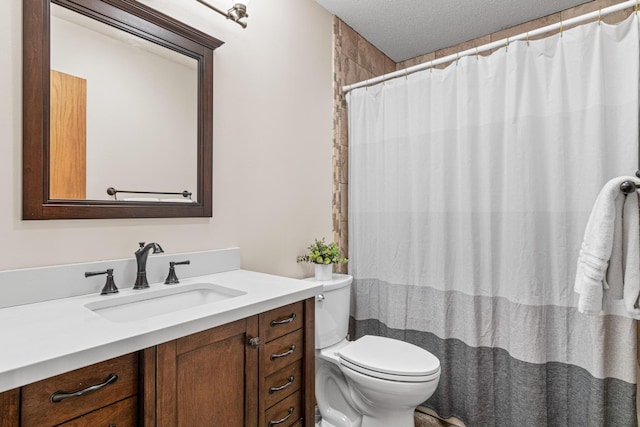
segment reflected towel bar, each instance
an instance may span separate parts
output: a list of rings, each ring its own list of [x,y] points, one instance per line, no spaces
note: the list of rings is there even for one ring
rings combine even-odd
[[[186,190],[181,192],[173,192],[151,191],[145,191],[123,190],[118,190],[113,187],[108,187],[106,191],[108,195],[113,196],[117,201],[117,193],[141,194],[151,194],[174,195],[180,195],[185,198],[191,199],[192,193]]]

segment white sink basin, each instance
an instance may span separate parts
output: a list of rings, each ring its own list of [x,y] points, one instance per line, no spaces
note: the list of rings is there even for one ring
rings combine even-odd
[[[121,296],[108,296],[103,300],[85,304],[86,308],[111,321],[118,322],[131,322],[165,314],[225,300],[246,294],[245,292],[210,283],[198,283],[176,287],[167,287],[159,289],[151,289],[136,291],[132,294]]]

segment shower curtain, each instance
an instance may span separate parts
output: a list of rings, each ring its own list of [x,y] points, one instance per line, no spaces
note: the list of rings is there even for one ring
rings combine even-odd
[[[442,372],[437,392],[424,404],[446,417],[455,415],[471,426],[636,426],[636,321],[625,316],[620,301],[606,301],[607,315],[589,316],[577,313],[577,295],[573,290],[576,262],[589,212],[602,185],[613,177],[632,174],[638,167],[638,91],[639,69],[638,18],[635,14],[617,27],[593,22],[541,40],[513,43],[486,57],[465,57],[444,69],[428,70],[349,92],[349,268],[355,279],[352,298],[352,333],[355,339],[368,333],[402,339],[427,349],[441,360]]]

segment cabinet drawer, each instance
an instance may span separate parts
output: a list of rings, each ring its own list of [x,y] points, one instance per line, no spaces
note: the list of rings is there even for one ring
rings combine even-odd
[[[301,393],[297,391],[296,393],[286,398],[266,411],[265,418],[264,427],[288,427],[294,425],[303,417],[302,412],[302,406]]]
[[[268,376],[265,380],[264,385],[265,407],[268,408],[294,392],[300,389],[303,380],[302,373],[302,361],[300,360]]]
[[[25,386],[22,390],[22,427],[41,427],[59,424],[126,398],[136,394],[138,386],[138,356],[136,352],[127,355],[86,367]],[[55,404],[52,400],[52,395],[58,392],[73,393],[104,383],[113,374],[117,375],[117,379],[98,389],[79,396],[65,398]]]
[[[108,406],[84,416],[75,419],[61,425],[58,427],[94,427],[98,426],[129,427],[137,427],[137,397],[132,397]]]
[[[264,375],[267,376],[302,358],[303,352],[303,330],[299,330],[267,343],[264,347],[261,357],[263,358]]]
[[[260,329],[264,342],[268,342],[301,328],[303,324],[303,302],[298,302],[275,309],[259,315]]]

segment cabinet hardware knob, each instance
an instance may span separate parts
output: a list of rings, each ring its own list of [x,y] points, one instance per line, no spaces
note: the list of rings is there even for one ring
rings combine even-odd
[[[289,350],[283,353],[279,354],[273,354],[270,356],[271,360],[272,360],[288,356],[294,352],[296,348],[295,344],[292,344]]]
[[[279,325],[290,323],[296,318],[296,314],[292,312],[291,316],[285,319],[281,320],[273,320],[270,322],[270,326],[273,327]]]
[[[54,403],[58,403],[65,399],[75,397],[79,397],[87,394],[93,392],[97,391],[117,381],[118,375],[111,373],[102,383],[91,386],[75,392],[56,391],[50,396],[50,401]]]
[[[278,391],[280,391],[287,388],[288,387],[294,382],[294,377],[293,375],[289,377],[288,382],[280,386],[276,387],[270,387],[269,390],[269,394],[272,394]]]
[[[254,337],[249,340],[249,344],[252,348],[256,349],[260,347],[259,346],[261,342],[260,337]]]
[[[273,421],[275,420],[269,421],[268,426],[271,427],[275,425],[283,423],[289,419],[291,417],[295,410],[294,407],[290,407],[287,415],[279,420]]]

